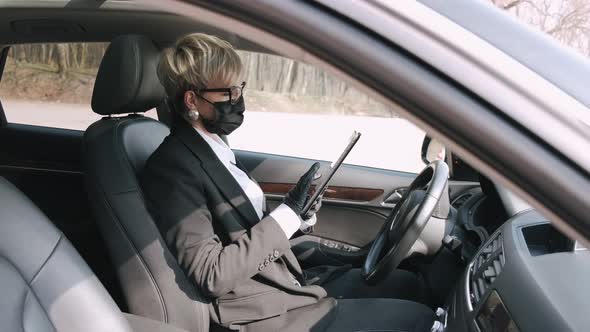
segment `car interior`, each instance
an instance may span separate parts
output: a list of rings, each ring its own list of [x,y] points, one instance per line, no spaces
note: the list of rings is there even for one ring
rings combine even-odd
[[[147,208],[137,177],[149,156],[169,133],[169,105],[155,72],[160,51],[181,36],[195,31],[223,37],[239,49],[265,53],[272,52],[233,33],[214,28],[191,19],[123,2],[106,3],[98,7],[85,2],[71,1],[65,6],[8,6],[0,8],[0,74],[11,46],[27,43],[66,42],[109,42],[96,76],[91,107],[100,118],[83,131],[13,123],[0,106],[0,224],[0,325],[11,331],[203,331],[224,330],[209,323],[208,301],[185,275],[164,242]],[[486,178],[447,149],[448,181],[443,190],[444,211],[427,221],[397,267],[419,274],[428,289],[427,302],[439,318],[432,331],[555,331],[578,330],[584,321],[579,309],[588,306],[588,286],[582,279],[590,273],[587,250],[578,250],[577,244],[562,234],[544,217],[507,190]],[[362,268],[377,237],[388,222],[393,210],[415,179],[417,174],[344,164],[331,184],[335,193],[325,196],[313,233],[298,233],[291,241],[292,249],[303,267],[348,264]],[[315,160],[240,150],[234,152],[264,190],[271,209],[277,206],[299,177]],[[426,167],[428,146],[435,141],[425,138],[423,152]],[[156,107],[157,119],[142,114]],[[322,167],[329,167],[329,162],[321,161]]]

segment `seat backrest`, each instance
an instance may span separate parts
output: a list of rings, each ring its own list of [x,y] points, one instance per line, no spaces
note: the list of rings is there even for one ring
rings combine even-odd
[[[125,332],[132,331],[122,313],[94,274],[65,237],[29,199],[5,179],[0,177],[0,331],[54,331]]]
[[[147,208],[137,177],[149,157],[169,133],[168,127],[158,121],[136,114],[120,117],[110,115],[144,112],[158,105],[164,99],[164,91],[156,76],[156,67],[160,54],[152,41],[142,36],[119,36],[112,41],[99,68],[92,99],[93,112],[107,116],[89,126],[84,135],[84,141],[87,189],[92,208],[117,273],[130,313],[171,324],[190,331],[209,331],[209,315],[207,303],[188,280],[164,242]]]

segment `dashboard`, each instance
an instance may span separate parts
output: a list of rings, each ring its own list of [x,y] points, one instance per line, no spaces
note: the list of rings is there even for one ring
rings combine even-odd
[[[501,332],[532,331],[590,331],[590,283],[588,279],[590,275],[590,252],[584,248],[577,248],[574,243],[554,228],[547,219],[532,209],[519,211],[504,223],[497,226],[484,243],[472,255],[463,274],[446,302],[444,320],[446,327],[445,331]]]

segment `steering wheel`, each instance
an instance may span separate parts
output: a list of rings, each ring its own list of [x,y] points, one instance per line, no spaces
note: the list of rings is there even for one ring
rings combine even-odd
[[[392,211],[373,242],[362,268],[362,275],[366,283],[373,284],[382,279],[392,270],[397,267],[406,256],[413,245],[430,219],[443,194],[446,194],[449,171],[448,165],[444,161],[436,160],[428,165],[412,182]]]

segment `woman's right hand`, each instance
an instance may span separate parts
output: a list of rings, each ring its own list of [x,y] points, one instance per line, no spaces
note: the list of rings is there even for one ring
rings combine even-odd
[[[319,162],[315,162],[307,172],[300,178],[295,187],[290,190],[286,195],[284,200],[284,204],[288,206],[299,216],[303,219],[309,218],[309,216],[301,216],[304,207],[306,203],[309,196],[309,190],[311,186],[314,179],[314,175],[316,174],[320,167]],[[317,205],[317,201],[315,205]]]

